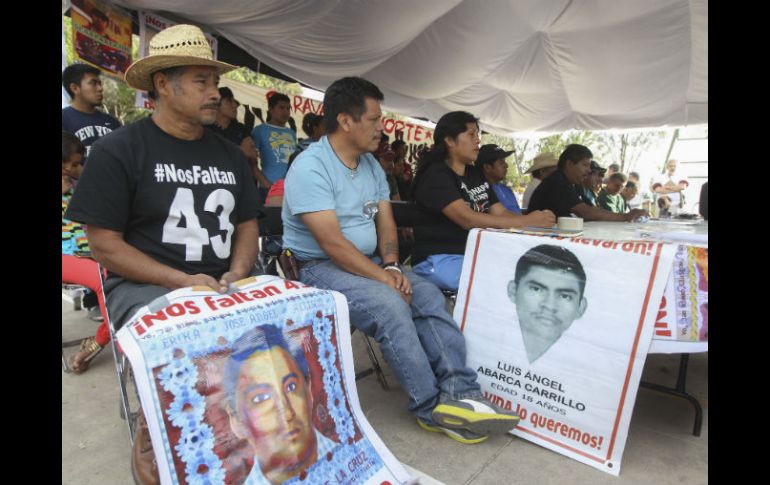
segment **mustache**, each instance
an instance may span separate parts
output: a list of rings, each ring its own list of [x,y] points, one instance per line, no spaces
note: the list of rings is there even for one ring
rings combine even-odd
[[[201,109],[219,109],[220,105],[219,101],[215,103],[209,103],[201,106]]]

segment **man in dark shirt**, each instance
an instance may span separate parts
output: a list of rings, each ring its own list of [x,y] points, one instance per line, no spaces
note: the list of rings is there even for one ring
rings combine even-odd
[[[155,92],[155,110],[151,116],[107,135],[95,143],[77,191],[71,201],[65,217],[88,225],[88,237],[94,259],[110,272],[104,286],[106,303],[113,326],[120,327],[141,307],[174,289],[195,286],[207,286],[221,293],[227,292],[231,284],[254,273],[259,237],[256,215],[260,206],[255,185],[247,182],[251,176],[247,161],[238,147],[203,127],[215,120],[220,101],[217,86],[220,74],[236,67],[215,60],[201,29],[190,25],[175,25],[156,34],[150,42],[149,55],[133,63],[126,72],[126,82],[132,88]],[[132,469],[138,482],[144,485],[160,483],[145,418],[140,412],[132,456]]]
[[[237,121],[237,110],[240,104],[234,97],[234,95],[230,89],[226,87],[220,87],[219,91],[221,98],[220,105],[215,122],[207,126],[207,128],[223,136],[240,147],[250,164],[254,179],[264,185],[270,185],[259,168],[259,156],[249,132],[243,124]]]
[[[552,210],[557,217],[568,217],[573,214],[587,221],[612,221],[629,222],[640,216],[648,216],[647,210],[636,209],[624,214],[615,214],[600,208],[588,205],[581,199],[575,187],[580,184],[591,168],[592,153],[587,147],[577,144],[571,144],[565,148],[560,157],[557,167],[557,171],[541,183],[533,194],[528,208],[529,212],[536,210]]]
[[[596,161],[592,160],[591,163],[591,172],[582,180],[582,185],[577,188],[582,200],[592,206],[597,206],[597,197],[602,188],[602,183],[603,177],[607,170],[600,166]]]
[[[706,220],[708,220],[708,182],[705,182],[701,188],[699,202],[699,212],[702,217]]]
[[[121,127],[121,123],[112,116],[96,109],[103,104],[103,89],[100,77],[100,72],[97,68],[84,64],[74,64],[67,67],[62,74],[62,82],[65,89],[71,98],[70,106],[62,110],[62,130],[76,135],[86,147],[86,158],[89,154],[91,145],[97,140],[108,133]]]

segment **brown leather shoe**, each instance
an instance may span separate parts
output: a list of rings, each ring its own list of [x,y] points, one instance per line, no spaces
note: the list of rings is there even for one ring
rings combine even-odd
[[[148,427],[142,410],[139,410],[136,426],[136,433],[132,453],[132,472],[135,482],[139,485],[160,485],[159,473],[151,441]]]

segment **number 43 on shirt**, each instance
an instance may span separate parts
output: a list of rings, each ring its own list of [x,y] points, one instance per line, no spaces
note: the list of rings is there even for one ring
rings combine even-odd
[[[201,227],[198,217],[195,212],[194,195],[190,188],[178,188],[163,227],[162,241],[166,243],[179,244],[186,246],[185,255],[186,261],[201,261],[203,246],[211,244],[213,250],[217,257],[224,259],[229,258],[231,251],[231,238],[235,228],[230,222],[229,217],[235,205],[235,199],[229,191],[224,189],[218,189],[212,192],[205,201],[204,210],[216,214],[222,208],[219,218],[219,229],[227,231],[224,237],[217,235],[210,237],[207,229]],[[180,226],[183,216],[187,227]]]

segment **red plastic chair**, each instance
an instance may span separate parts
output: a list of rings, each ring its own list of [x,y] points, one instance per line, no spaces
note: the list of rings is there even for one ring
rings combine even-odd
[[[69,284],[74,284],[85,287],[91,290],[96,294],[101,313],[104,319],[97,332],[104,336],[109,332],[107,314],[102,286],[102,281],[99,264],[91,258],[62,254],[62,283]],[[63,348],[78,345],[82,339],[77,340],[64,342],[62,344],[62,369],[67,373],[71,372],[66,360]]]
[[[112,324],[106,306],[103,285],[107,273],[97,262],[90,258],[67,255],[62,255],[62,282],[83,286],[95,292],[102,315],[104,319],[99,328],[99,332],[108,332],[113,352],[113,356],[121,393],[120,416],[127,421],[130,439],[133,444],[135,426],[137,411],[131,411],[128,396],[128,384],[132,379],[130,366],[125,355],[117,344],[115,337],[116,330]],[[65,372],[71,372],[67,363],[66,358],[62,349],[62,366]],[[63,342],[63,348],[71,343]],[[74,344],[81,342],[77,340]]]

